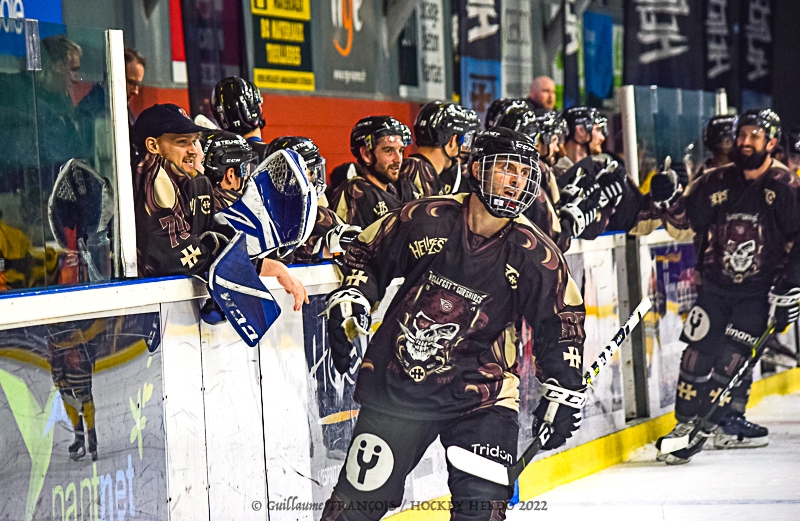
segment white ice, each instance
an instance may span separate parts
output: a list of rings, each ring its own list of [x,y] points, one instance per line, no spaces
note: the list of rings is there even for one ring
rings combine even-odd
[[[534,499],[547,502],[547,511],[523,512],[517,509],[507,514],[510,521],[536,519],[609,521],[692,520],[710,521],[763,520],[767,521],[797,520],[800,516],[800,392],[786,396],[770,396],[748,411],[746,418],[769,428],[770,443],[767,447],[752,449],[720,450],[704,450],[684,466],[668,466],[654,461],[656,450],[652,444],[638,450],[629,461],[549,491]]]

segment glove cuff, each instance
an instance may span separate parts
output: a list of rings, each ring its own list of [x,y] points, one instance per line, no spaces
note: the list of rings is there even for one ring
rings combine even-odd
[[[576,409],[581,409],[585,403],[587,396],[585,392],[571,390],[549,383],[543,383],[544,391],[543,397],[552,402],[555,402]]]
[[[341,306],[342,318],[346,319],[353,316],[352,305],[357,304],[363,306],[368,313],[371,308],[371,305],[365,296],[356,288],[345,288],[330,294],[326,303],[326,308],[323,313],[330,318],[330,311],[337,306]]]

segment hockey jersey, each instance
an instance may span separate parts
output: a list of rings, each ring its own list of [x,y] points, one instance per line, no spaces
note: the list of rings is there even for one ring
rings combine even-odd
[[[402,164],[398,180],[395,184],[401,202],[406,203],[423,197],[427,197],[444,194],[444,185],[438,174],[428,158],[421,154],[414,154],[404,159]]]
[[[428,198],[407,204],[365,229],[344,255],[343,286],[360,290],[373,305],[384,297],[385,289],[395,277],[405,278],[365,353],[356,385],[356,399],[363,405],[397,416],[418,419],[451,419],[483,407],[500,406],[519,411],[517,329],[524,318],[534,331],[537,375],[540,379],[555,378],[564,388],[581,389],[585,310],[579,289],[571,277],[564,257],[550,239],[521,215],[489,239],[471,233],[467,224],[468,204],[481,204],[466,194]]]
[[[346,181],[340,188],[331,201],[331,208],[344,222],[364,228],[368,226],[402,204],[393,185],[389,185],[386,191],[375,185],[360,175]]]
[[[692,231],[696,234],[699,262],[696,268],[703,280],[723,289],[746,289],[754,292],[765,289],[781,281],[790,287],[800,287],[800,178],[774,159],[771,167],[756,180],[747,180],[742,170],[733,163],[708,170],[692,182],[679,200],[660,215],[668,231],[677,238],[689,238]],[[653,205],[646,214],[650,217],[660,214]],[[689,236],[681,231],[690,231]]]

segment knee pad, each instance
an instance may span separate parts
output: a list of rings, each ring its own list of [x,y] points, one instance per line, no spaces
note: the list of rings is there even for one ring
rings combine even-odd
[[[452,496],[451,521],[504,521],[507,504],[513,492],[510,488],[464,473],[451,471],[449,485]]]
[[[680,371],[680,377],[685,381],[694,384],[706,383],[710,378],[714,365],[714,356],[691,345],[689,345],[684,351],[681,358]]]

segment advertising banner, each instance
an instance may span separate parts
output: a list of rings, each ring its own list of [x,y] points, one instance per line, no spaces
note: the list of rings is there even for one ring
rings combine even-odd
[[[665,87],[700,90],[704,84],[703,25],[702,0],[627,0],[625,4],[625,60],[624,83],[636,85],[654,85]]]
[[[773,51],[773,0],[742,0],[740,20],[740,65],[739,69],[742,94],[742,110],[767,108],[770,104],[770,96],[772,92]]]
[[[580,34],[579,20],[576,11],[576,0],[563,0],[562,8],[565,12],[563,29],[564,33],[563,39],[564,43],[563,54],[564,85],[563,90],[563,108],[567,109],[581,104],[579,68]]]
[[[482,121],[490,102],[502,95],[501,83],[501,21],[500,0],[468,0],[461,3],[458,14],[459,40],[460,48],[461,104],[476,111]]]
[[[377,36],[377,14],[374,7],[379,3],[371,2],[359,2],[351,0],[331,0],[321,2],[323,7],[321,15],[322,31],[322,41],[321,45],[324,50],[325,62],[319,69],[324,76],[324,89],[334,91],[375,92],[375,66],[380,46]]]
[[[399,93],[401,97],[432,100],[444,100],[446,96],[445,88],[444,27],[442,0],[422,0],[408,21],[404,30],[400,37],[400,82]]]
[[[315,90],[315,74],[312,66],[311,9],[311,0],[302,0],[287,2],[276,0],[251,0],[254,46],[254,65],[253,76],[254,82],[259,88],[268,89],[310,91]]]
[[[591,106],[602,107],[602,101],[613,97],[614,75],[614,39],[613,20],[611,16],[590,12],[586,12],[583,17],[584,53],[585,53],[584,70],[587,104]]]
[[[0,509],[6,518],[20,520],[120,520],[133,519],[168,520],[165,443],[163,420],[159,313],[143,313],[115,317],[81,320],[4,331],[0,337],[0,437],[4,440],[0,455]]]
[[[739,0],[705,0],[705,91],[715,91],[720,88],[725,88],[729,96],[734,92],[736,76],[735,72],[738,59],[736,44],[738,40]]]
[[[530,2],[526,0],[503,0],[502,29],[502,97],[525,98],[529,95],[529,90],[533,75],[532,61],[533,51],[531,33],[531,10]]]

